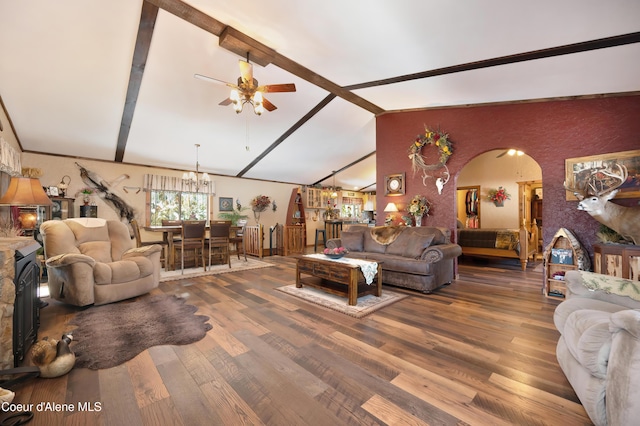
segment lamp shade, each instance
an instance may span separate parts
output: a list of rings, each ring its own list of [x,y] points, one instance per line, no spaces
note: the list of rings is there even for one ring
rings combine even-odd
[[[18,206],[35,205],[52,205],[51,201],[44,191],[38,178],[32,178],[12,177],[7,190],[0,200],[0,205]]]
[[[398,210],[395,204],[396,203],[391,202],[390,203],[389,202],[385,208],[384,207],[384,212],[398,212]]]

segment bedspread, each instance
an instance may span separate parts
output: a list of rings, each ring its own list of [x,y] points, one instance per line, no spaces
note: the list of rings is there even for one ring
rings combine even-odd
[[[512,229],[458,229],[458,244],[463,247],[493,248],[519,251],[519,231]]]

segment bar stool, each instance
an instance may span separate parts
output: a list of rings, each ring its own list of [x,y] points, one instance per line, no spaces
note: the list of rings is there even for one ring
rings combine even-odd
[[[314,252],[317,252],[318,238],[319,234],[322,234],[322,242],[325,246],[326,248],[326,231],[323,229],[316,229],[315,231],[315,235]]]
[[[342,225],[343,225],[342,221],[330,220],[326,220],[325,223],[325,230],[329,236],[329,238],[340,238],[340,236],[342,229]]]

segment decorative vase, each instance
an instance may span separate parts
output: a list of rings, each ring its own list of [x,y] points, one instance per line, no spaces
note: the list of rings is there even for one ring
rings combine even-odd
[[[496,200],[495,202],[494,200],[494,205],[497,207],[504,207],[504,201],[502,201]]]
[[[84,205],[89,205],[90,201],[90,196],[88,194],[84,194],[83,199]]]
[[[415,221],[415,226],[417,227],[421,227],[422,217],[417,215],[415,217],[414,215]]]

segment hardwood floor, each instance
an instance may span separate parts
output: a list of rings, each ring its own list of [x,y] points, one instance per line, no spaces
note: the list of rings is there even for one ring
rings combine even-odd
[[[121,366],[106,370],[73,369],[68,375],[54,379],[34,379],[16,388],[16,403],[59,403],[75,410],[36,411],[32,425],[260,425],[435,425],[576,425],[591,424],[555,359],[555,346],[559,336],[551,319],[558,300],[545,298],[541,292],[542,274],[531,268],[523,273],[516,264],[499,265],[476,263],[460,264],[458,281],[430,295],[384,286],[411,295],[360,320],[301,301],[274,288],[295,282],[295,258],[270,257],[273,267],[164,283],[154,293],[190,293],[189,302],[199,307],[199,313],[209,316],[212,328],[204,339],[192,345],[154,347]],[[51,300],[49,306],[42,310],[40,336],[59,337],[76,310]],[[78,411],[81,403],[97,411]]]

